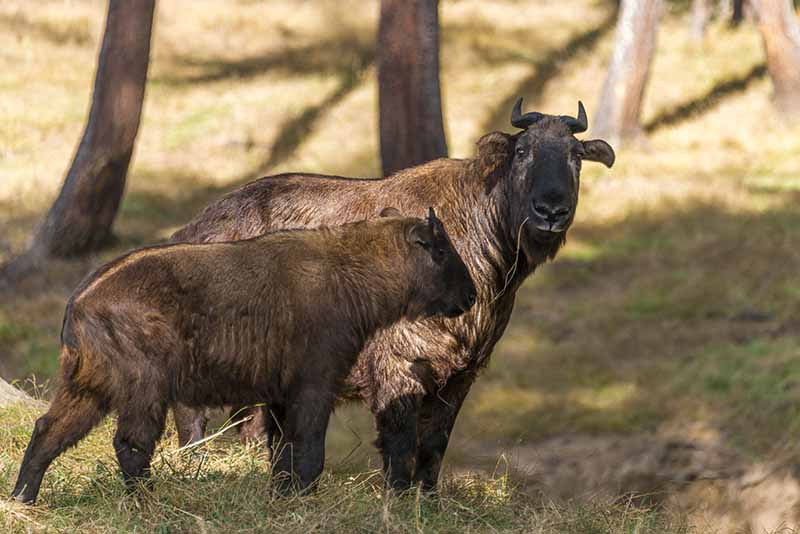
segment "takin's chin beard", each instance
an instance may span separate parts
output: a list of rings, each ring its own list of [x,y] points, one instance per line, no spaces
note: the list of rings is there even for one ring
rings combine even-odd
[[[559,232],[548,231],[539,229],[532,224],[526,223],[523,231],[520,237],[521,242],[520,245],[522,250],[529,265],[533,267],[540,264],[549,259],[553,259],[558,251],[565,242],[568,227]]]

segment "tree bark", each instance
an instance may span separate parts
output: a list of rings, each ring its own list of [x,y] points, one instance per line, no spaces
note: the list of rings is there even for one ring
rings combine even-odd
[[[95,250],[108,242],[111,236],[111,228],[120,203],[139,125],[146,83],[155,0],[109,0],[105,31],[98,59],[91,109],[85,130],[59,195],[49,211],[34,240],[32,250],[42,256],[71,256]]]
[[[773,82],[775,105],[782,114],[795,117],[800,116],[800,28],[791,0],[752,0],[751,4],[756,14],[757,24],[762,37],[769,72]]]
[[[378,52],[379,116],[381,155],[384,175],[437,158],[448,156],[442,118],[439,78],[439,43],[438,0],[382,0],[378,36]]]
[[[732,9],[730,23],[731,27],[738,27],[744,19],[744,0],[732,0]]]
[[[617,24],[614,49],[598,107],[595,116],[593,135],[604,138],[613,144],[626,139],[637,137],[641,131],[639,118],[646,86],[654,53],[659,19],[662,7],[662,0],[622,0],[619,18]]]
[[[692,6],[690,20],[690,26],[689,31],[691,39],[696,42],[700,42],[703,39],[709,19],[711,15],[711,7],[710,0],[692,0]]]

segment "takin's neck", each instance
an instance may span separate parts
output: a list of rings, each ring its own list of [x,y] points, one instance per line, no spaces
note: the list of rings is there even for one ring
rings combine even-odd
[[[460,217],[465,223],[465,230],[454,236],[454,242],[462,254],[478,286],[492,293],[478,297],[484,302],[494,302],[505,297],[513,300],[514,294],[528,276],[534,273],[538,266],[554,258],[564,242],[564,238],[548,243],[539,243],[528,249],[533,251],[532,257],[528,257],[522,242],[526,237],[525,229],[520,225],[511,222],[515,202],[519,202],[500,181],[489,194],[484,190],[481,177],[474,175],[473,165],[466,165],[464,173],[469,178],[461,182],[463,197],[466,201]],[[467,184],[474,184],[467,189]]]
[[[354,333],[363,340],[370,336],[377,330],[391,325],[409,314],[409,302],[413,293],[411,276],[406,271],[408,261],[403,257],[404,251],[395,245],[373,247],[368,243],[362,243],[361,248],[346,247],[347,255],[346,262],[332,274],[331,287],[340,314],[347,317]]]

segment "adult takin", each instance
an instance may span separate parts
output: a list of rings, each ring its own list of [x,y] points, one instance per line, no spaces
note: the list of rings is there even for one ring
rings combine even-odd
[[[283,451],[274,459],[273,473],[280,475],[282,490],[294,483],[300,490],[307,488],[323,470],[325,431],[338,391],[365,343],[375,332],[402,319],[411,321],[440,314],[453,318],[472,308],[477,295],[471,276],[432,209],[427,220],[400,217],[396,210],[386,209],[381,218],[330,228],[276,232],[248,240],[207,244],[170,244],[137,250],[106,265],[84,280],[69,300],[62,329],[61,371],[63,379],[47,413],[37,420],[12,495],[23,502],[34,502],[47,466],[67,448],[78,442],[111,410],[119,415],[113,445],[125,480],[147,477],[154,448],[163,431],[169,403],[177,402],[196,407],[266,402],[283,408]]]
[[[407,214],[419,213],[420,206],[434,206],[447,226],[454,244],[469,268],[478,288],[478,302],[471,312],[457,319],[405,320],[381,332],[367,343],[347,380],[344,397],[366,402],[375,415],[380,447],[389,484],[397,489],[420,483],[426,491],[436,487],[441,464],[457,414],[479,370],[486,365],[511,316],[516,291],[537,266],[554,257],[564,242],[577,208],[582,161],[598,161],[611,168],[615,158],[614,150],[603,140],[578,140],[575,135],[587,130],[588,119],[580,102],[577,117],[548,115],[536,112],[522,113],[520,98],[512,110],[511,125],[522,130],[514,134],[491,132],[478,139],[475,159],[438,159],[375,181],[306,174],[287,174],[263,178],[243,186],[212,204],[171,238],[176,241],[205,242],[245,238],[273,229],[316,226],[373,217],[389,199]],[[192,441],[202,437],[204,414],[176,407],[176,420],[181,441]],[[251,427],[250,433],[273,432],[277,407],[269,417],[260,418],[261,428]]]

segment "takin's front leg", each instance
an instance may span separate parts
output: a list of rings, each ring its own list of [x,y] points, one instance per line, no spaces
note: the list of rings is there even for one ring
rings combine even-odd
[[[164,431],[168,403],[156,397],[145,397],[137,403],[132,401],[119,413],[117,428],[113,442],[115,452],[126,484],[131,489],[137,480],[142,480],[149,477],[151,460],[157,443]]]
[[[316,384],[305,384],[300,386],[287,397],[285,420],[283,424],[283,440],[274,445],[272,470],[277,490],[284,495],[294,490],[303,493],[312,488],[324,469],[325,441],[327,427],[333,407],[334,396],[327,391],[328,386]]]
[[[457,416],[474,380],[474,373],[461,373],[450,378],[442,389],[426,395],[422,400],[417,430],[418,444],[416,467],[414,475],[414,484],[420,484],[424,491],[435,491],[442,463]]]
[[[417,425],[420,395],[414,393],[396,396],[381,406],[376,411],[376,423],[378,434],[376,446],[382,454],[385,483],[388,488],[398,491],[404,491],[411,488],[417,450]]]

